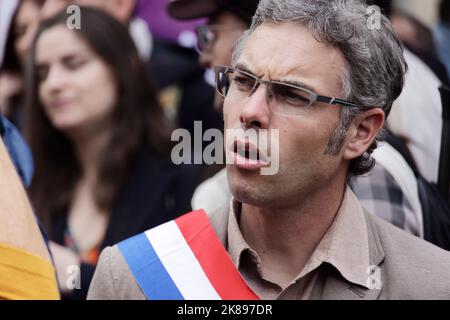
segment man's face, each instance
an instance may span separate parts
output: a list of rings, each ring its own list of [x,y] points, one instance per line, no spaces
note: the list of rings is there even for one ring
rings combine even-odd
[[[233,46],[236,41],[247,28],[247,27],[244,21],[235,15],[229,12],[223,12],[209,19],[208,25],[211,26],[211,30],[214,34],[214,40],[211,44],[199,57],[199,61],[202,66],[206,68],[212,68],[217,65],[223,65],[227,66],[231,64],[231,59]],[[214,103],[216,110],[221,110],[223,105],[223,100],[217,95]]]
[[[232,100],[231,89],[224,102],[224,120],[226,129],[250,128],[258,129],[279,129],[279,170],[276,175],[268,176],[261,175],[259,169],[255,170],[234,164],[227,166],[230,189],[236,199],[244,203],[264,207],[279,207],[291,205],[327,184],[332,178],[345,177],[346,167],[341,153],[334,156],[325,154],[326,147],[332,133],[339,125],[340,106],[321,103],[314,103],[307,116],[299,117],[285,116],[273,112],[267,101],[265,85],[260,85],[254,93],[243,101]],[[339,76],[345,65],[345,60],[338,49],[318,42],[306,28],[288,23],[281,24],[266,24],[259,27],[249,36],[238,62],[238,66],[243,66],[254,75],[267,80],[302,83],[310,87],[317,94],[336,97],[341,97],[341,84]],[[274,98],[269,103],[276,103]]]

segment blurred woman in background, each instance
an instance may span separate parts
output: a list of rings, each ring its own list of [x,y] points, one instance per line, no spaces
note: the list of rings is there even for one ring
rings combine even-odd
[[[24,103],[24,75],[26,62],[31,45],[39,24],[39,18],[40,10],[44,0],[22,0],[12,5],[17,8],[12,18],[7,38],[5,55],[3,64],[0,67],[0,111],[14,123],[18,125],[20,121],[20,110]]]
[[[69,30],[66,26],[67,15],[63,12],[43,22],[38,32],[31,52],[33,67],[28,77],[29,99],[27,106],[25,132],[35,158],[35,176],[30,191],[30,196],[35,209],[47,226],[52,240],[51,247],[54,256],[62,291],[74,298],[85,298],[100,250],[133,235],[165,222],[190,209],[189,202],[194,187],[188,170],[183,167],[175,167],[170,161],[168,127],[156,97],[156,93],[146,77],[145,69],[141,64],[136,48],[125,27],[105,13],[94,9],[81,7],[81,30]],[[66,284],[74,269],[67,269],[74,265],[81,267],[81,290],[70,290]]]

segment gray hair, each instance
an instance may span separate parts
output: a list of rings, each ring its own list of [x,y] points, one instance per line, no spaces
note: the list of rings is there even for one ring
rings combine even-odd
[[[341,52],[346,62],[345,67],[340,76],[342,87],[342,99],[349,100],[365,108],[354,108],[346,107],[341,109],[340,125],[332,135],[325,152],[329,154],[335,154],[339,152],[346,137],[349,125],[355,116],[370,108],[379,107],[383,109],[387,117],[394,101],[401,93],[407,68],[401,45],[395,34],[388,18],[381,14],[379,16],[379,26],[371,27],[369,23],[373,13],[362,0],[261,0],[257,9],[250,28],[236,43],[231,63],[235,65],[243,50],[246,40],[261,25],[267,23],[295,23],[307,27],[318,41],[337,47]],[[350,162],[349,175],[357,176],[370,170],[374,166],[374,161],[370,157],[362,156]],[[378,137],[368,150],[370,155],[377,146]]]

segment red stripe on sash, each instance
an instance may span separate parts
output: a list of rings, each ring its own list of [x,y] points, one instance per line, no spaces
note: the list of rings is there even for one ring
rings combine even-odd
[[[183,216],[175,220],[180,230],[214,288],[223,300],[259,300],[259,298],[248,286],[245,282],[226,251],[209,222],[207,215],[202,209]]]

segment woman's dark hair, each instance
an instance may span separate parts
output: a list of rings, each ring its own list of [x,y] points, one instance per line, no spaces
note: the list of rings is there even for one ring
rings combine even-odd
[[[146,70],[139,57],[134,43],[125,27],[106,13],[93,8],[81,7],[81,28],[70,31],[75,33],[90,46],[93,50],[111,69],[116,80],[118,93],[112,116],[111,137],[101,159],[97,184],[94,196],[97,205],[100,209],[109,210],[127,177],[136,155],[144,146],[159,157],[165,157],[169,148],[169,130],[157,99],[157,93],[147,77]],[[80,165],[75,155],[71,141],[53,126],[46,115],[38,96],[39,83],[36,72],[35,60],[36,54],[36,45],[41,35],[47,30],[56,26],[66,26],[68,15],[64,11],[42,23],[34,40],[30,57],[30,71],[27,77],[28,99],[25,120],[25,134],[32,150],[35,162],[35,176],[29,192],[34,208],[48,226],[56,215],[67,213],[76,184],[82,174]]]
[[[15,42],[14,22],[17,15],[17,10],[12,20],[11,24],[10,31],[7,36],[6,44],[5,45],[4,60],[2,66],[0,66],[0,71],[2,72],[4,71],[16,73],[22,73],[22,67],[18,55],[15,50],[14,42]]]
[[[23,67],[21,63],[18,55],[16,52],[14,44],[15,40],[14,31],[13,32],[15,16],[17,15],[17,11],[12,21],[10,31],[8,35],[5,47],[4,58],[2,65],[0,67],[0,73],[8,73],[20,76],[23,82]],[[10,116],[14,117],[15,111],[23,105],[24,91],[22,87],[18,92],[8,97],[6,102],[12,109],[10,110],[10,114],[6,116]],[[16,119],[10,119],[17,125]]]
[[[2,66],[0,66],[0,71],[4,71],[17,73],[21,73],[23,72],[21,63],[18,55],[15,50],[15,46],[16,34],[15,24],[20,8],[24,1],[20,1],[14,13],[12,18],[8,29],[9,31],[6,39],[4,56],[4,60]],[[35,3],[39,7],[43,6],[44,0],[26,0],[31,1]]]
[[[0,73],[7,73],[16,74],[23,78],[24,75],[24,69],[21,61],[15,47],[15,42],[17,37],[16,26],[17,15],[18,15],[21,5],[22,7],[24,1],[20,1],[13,15],[8,28],[8,33],[6,37],[4,56],[3,62],[0,66]],[[16,93],[8,98],[7,104],[12,107],[11,114],[9,115],[11,120],[16,124],[19,119],[13,117],[18,116],[16,112],[23,104],[24,93],[22,89]],[[25,0],[27,1],[31,1],[35,3],[40,8],[43,4],[44,0]]]

